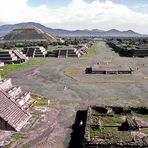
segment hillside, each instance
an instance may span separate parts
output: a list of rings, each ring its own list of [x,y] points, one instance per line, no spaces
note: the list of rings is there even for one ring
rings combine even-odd
[[[3,40],[11,40],[15,41],[20,40],[46,40],[50,42],[53,42],[57,40],[54,37],[47,33],[43,31],[42,30],[35,27],[25,27],[23,28],[17,28],[13,30],[9,33],[3,37]]]
[[[41,24],[33,22],[28,22],[26,23],[22,23],[11,25],[6,25],[0,26],[0,36],[3,36],[10,32],[16,28],[29,27],[36,27],[42,30],[47,33],[57,36],[86,36],[103,37],[112,36],[112,37],[116,36],[114,37],[143,37],[147,35],[140,34],[135,32],[131,30],[125,31],[121,31],[114,29],[113,29],[106,31],[97,29],[89,30],[72,30],[74,31],[69,30],[59,29],[55,29],[49,28]]]

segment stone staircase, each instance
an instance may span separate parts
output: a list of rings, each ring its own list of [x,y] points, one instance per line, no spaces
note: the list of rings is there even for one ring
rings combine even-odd
[[[34,57],[32,58],[37,57],[45,57],[47,53],[46,49],[43,47],[35,46],[37,47],[28,47],[24,48],[23,52],[26,56],[30,57]]]
[[[11,49],[12,50],[6,49],[8,50],[1,49],[0,52],[0,61],[4,62],[6,64],[17,64],[22,63],[27,61],[29,59],[24,55],[23,54],[23,53],[17,50]]]

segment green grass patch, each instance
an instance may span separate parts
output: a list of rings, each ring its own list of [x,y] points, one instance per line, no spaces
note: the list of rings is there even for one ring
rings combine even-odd
[[[106,117],[102,117],[101,122],[102,122],[102,126],[110,125],[121,124],[123,122],[121,117],[120,116],[116,116],[110,117],[112,116],[108,116]]]
[[[57,50],[55,49],[66,47],[62,45],[52,46],[54,45],[49,45],[47,50],[50,51]]]
[[[17,140],[18,139],[23,139],[29,137],[25,134],[21,133],[16,133],[12,134],[11,138],[13,138]]]
[[[49,51],[53,51],[53,50],[57,49],[57,46],[49,45],[47,50]]]
[[[87,54],[80,56],[83,57],[88,57],[96,53],[96,49],[95,51],[96,47],[96,44],[94,43],[89,49],[88,47]]]
[[[32,140],[28,142],[29,143],[24,144],[18,148],[31,148],[33,144],[33,141]]]
[[[76,69],[73,67],[69,67],[71,68],[67,68],[64,73],[66,76],[73,77],[76,73]]]
[[[93,136],[97,136],[101,134],[101,130],[96,128],[90,128],[90,135]]]
[[[132,137],[130,133],[131,132],[125,131],[119,131],[118,128],[110,128],[100,129],[102,130],[94,128],[91,127],[90,132],[91,137],[96,136],[103,138],[108,142],[115,143],[122,141],[131,141]]]
[[[41,106],[48,106],[48,99],[39,97],[35,95],[31,95],[33,99],[37,100],[33,103],[32,107]]]
[[[5,64],[5,66],[1,69],[4,69],[0,71],[0,77],[2,77],[2,78],[7,76],[7,75],[9,72],[21,69],[26,68],[33,65],[38,65],[42,63],[47,59],[45,58],[33,58],[24,63],[20,64]]]
[[[22,47],[16,47],[16,49],[21,51],[25,48]]]

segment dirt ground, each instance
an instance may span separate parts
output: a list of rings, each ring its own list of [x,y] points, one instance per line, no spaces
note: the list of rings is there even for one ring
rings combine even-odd
[[[111,50],[105,43],[104,41],[98,41],[96,48],[96,54],[90,57],[77,59],[79,58],[50,58],[46,60],[43,64],[38,66],[34,66],[24,69],[13,72],[10,73],[8,77],[12,78],[13,84],[21,86],[25,90],[45,97],[51,101],[51,112],[46,116],[49,118],[49,122],[55,117],[53,121],[56,127],[50,132],[50,126],[46,128],[48,132],[43,131],[42,134],[34,138],[33,147],[47,147],[64,148],[68,147],[70,141],[72,129],[71,127],[75,120],[75,116],[77,111],[82,109],[86,109],[88,105],[99,104],[115,104],[136,105],[143,104],[148,105],[148,58],[133,58],[119,57],[119,55]],[[65,68],[74,67],[79,67],[79,65],[85,65],[89,66],[95,64],[99,62],[105,62],[110,61],[116,64],[128,65],[134,69],[139,68],[140,72],[136,74],[136,77],[132,77],[124,78],[124,76],[116,78],[119,80],[116,83],[110,80],[117,79],[114,77],[106,78],[97,76],[97,78],[104,81],[96,81],[96,83],[94,78],[93,83],[89,81],[81,81],[81,77],[77,80],[64,75]],[[52,147],[49,142],[49,141],[52,141]],[[132,81],[131,83],[130,78]],[[46,124],[47,127],[47,121]]]

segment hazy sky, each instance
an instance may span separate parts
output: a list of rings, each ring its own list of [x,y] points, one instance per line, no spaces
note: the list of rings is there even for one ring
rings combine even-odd
[[[11,24],[23,22],[37,22],[52,28],[76,29],[94,29],[94,28],[98,29],[107,30],[115,28],[121,30],[127,30],[131,29],[140,33],[148,34],[148,0],[0,0],[0,24],[4,24],[11,23]]]

